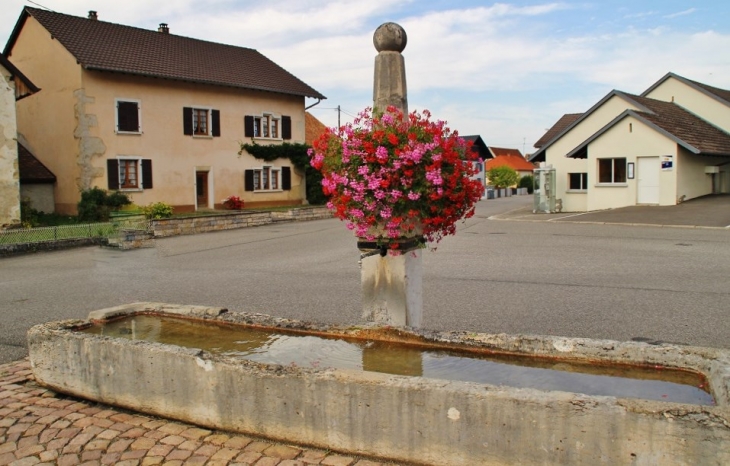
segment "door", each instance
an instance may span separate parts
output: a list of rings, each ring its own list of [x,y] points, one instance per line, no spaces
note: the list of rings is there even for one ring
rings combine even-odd
[[[208,208],[208,172],[196,172],[196,186],[197,204],[197,208]]]
[[[642,157],[637,159],[637,204],[659,204],[660,157]]]

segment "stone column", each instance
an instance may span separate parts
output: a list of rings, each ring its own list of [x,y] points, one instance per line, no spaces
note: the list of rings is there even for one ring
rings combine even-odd
[[[422,321],[422,250],[417,248],[398,255],[387,254],[383,255],[374,250],[362,249],[361,272],[363,310],[362,318],[366,321],[384,325],[419,327]],[[401,53],[406,46],[407,36],[402,27],[394,23],[385,23],[375,30],[373,41],[378,54],[375,60],[374,85],[374,111],[384,111],[389,105],[393,105],[404,113],[408,114],[405,68],[405,63]]]
[[[381,25],[376,30],[373,37],[373,42],[378,54],[375,59],[374,76],[374,89],[373,98],[375,110],[385,111],[388,106],[392,105],[401,110],[404,114],[408,113],[405,61],[401,53],[406,46],[407,38],[405,30],[396,23],[389,22]]]

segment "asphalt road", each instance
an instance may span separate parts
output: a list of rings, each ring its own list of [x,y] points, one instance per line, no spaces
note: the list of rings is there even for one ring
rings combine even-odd
[[[460,226],[458,235],[445,239],[435,252],[424,252],[424,328],[496,333],[544,334],[619,340],[661,341],[692,345],[730,348],[730,230],[715,230],[488,220],[489,216],[530,204],[530,196],[481,201],[476,216]],[[360,274],[354,237],[340,221],[333,219],[298,223],[282,223],[261,227],[157,240],[155,248],[124,251],[92,247],[0,259],[0,364],[26,356],[25,333],[30,326],[47,321],[86,317],[91,310],[137,301],[151,301],[219,306],[237,310],[326,323],[346,324],[360,321]]]

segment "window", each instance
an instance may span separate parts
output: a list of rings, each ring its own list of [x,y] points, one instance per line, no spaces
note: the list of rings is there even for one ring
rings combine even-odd
[[[135,190],[152,189],[152,165],[151,160],[131,157],[119,157],[119,158],[107,160],[108,184],[109,189]]]
[[[598,173],[599,183],[626,183],[626,158],[611,158],[607,159],[598,159]]]
[[[254,116],[254,137],[263,138],[278,138],[278,129],[280,120],[272,115],[266,114],[262,116]]]
[[[266,166],[259,169],[253,169],[253,190],[256,191],[279,190],[279,183],[280,169],[273,167]]]
[[[141,133],[140,118],[140,102],[136,100],[126,100],[116,99],[116,129],[117,133]]]
[[[261,115],[248,115],[244,117],[244,132],[246,137],[257,138],[280,139],[288,140],[291,139],[291,117],[287,116],[279,116],[272,114],[265,113]]]
[[[583,191],[587,190],[588,182],[588,178],[587,173],[569,173],[569,190],[576,190]]]
[[[193,135],[208,135],[208,109],[193,109]]]
[[[138,182],[139,181],[138,174],[138,160],[119,160],[119,187],[122,189],[135,189],[139,187]]]
[[[184,107],[183,110],[184,135],[220,137],[220,114],[219,110],[197,107]]]
[[[282,167],[264,166],[260,168],[245,170],[244,179],[245,191],[270,191],[291,190],[291,167]]]

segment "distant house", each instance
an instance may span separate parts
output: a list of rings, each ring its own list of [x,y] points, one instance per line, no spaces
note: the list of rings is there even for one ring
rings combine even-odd
[[[47,213],[54,212],[55,208],[54,187],[57,180],[56,176],[41,162],[22,144],[18,142],[18,161],[21,199],[27,199],[30,203],[30,207],[38,211]]]
[[[730,193],[730,92],[668,73],[639,96],[613,90],[585,113],[564,115],[534,146],[539,149],[530,157],[532,162],[542,162],[555,168],[557,197],[562,198],[563,211],[589,211],[641,204],[652,205],[674,205],[682,201],[714,193]]]
[[[266,163],[244,152],[239,156],[240,142],[275,144],[305,141],[305,98],[325,99],[323,95],[255,50],[173,35],[164,23],[155,31],[100,21],[95,11],[84,18],[28,7],[23,10],[3,52],[26,71],[43,90],[36,98],[17,103],[18,129],[28,150],[58,178],[55,187],[55,206],[57,213],[74,214],[81,190],[93,187],[124,191],[138,206],[160,201],[170,204],[179,212],[218,207],[230,194],[241,197],[248,207],[305,203],[305,177],[285,158]]]
[[[315,117],[309,112],[305,112],[305,143],[310,146],[312,145],[314,141],[320,137],[325,132],[327,127],[319,120]]]
[[[471,145],[471,150],[478,155],[479,161],[475,163],[477,170],[477,174],[473,177],[479,180],[483,186],[486,186],[486,180],[485,163],[492,155],[483,140],[479,135],[471,135],[462,137],[467,143]]]
[[[535,166],[531,162],[527,161],[518,149],[502,148],[490,146],[489,150],[493,157],[486,163],[486,168],[487,172],[493,168],[501,166],[507,166],[515,170],[520,177],[527,176],[532,176]]]
[[[20,188],[20,174],[18,167],[17,124],[16,111],[16,102],[34,93],[40,91],[23,73],[4,56],[0,55],[0,228],[20,224],[20,203],[21,199]]]

